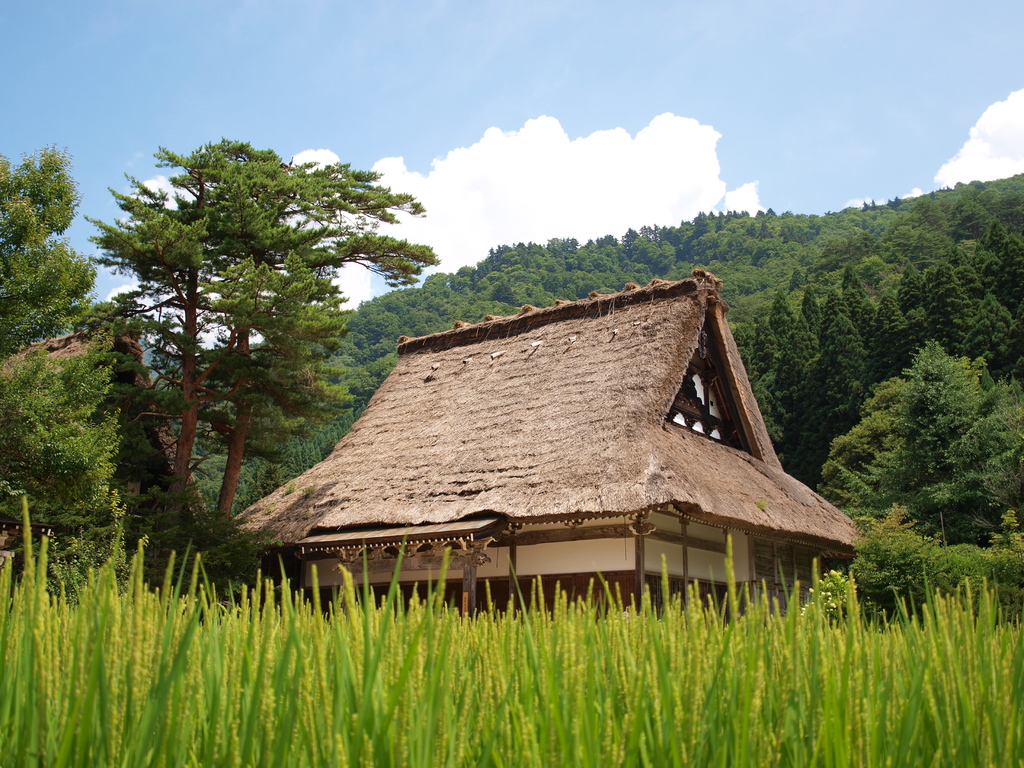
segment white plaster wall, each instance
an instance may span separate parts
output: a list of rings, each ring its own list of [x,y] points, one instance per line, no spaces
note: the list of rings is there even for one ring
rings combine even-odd
[[[654,524],[658,530],[668,531],[674,533],[681,533],[681,521],[678,516],[661,513],[654,513],[649,517],[649,522]]]
[[[644,542],[645,550],[645,571],[660,574],[662,569],[662,557],[664,554],[666,567],[669,575],[683,577],[683,553],[681,545],[658,541],[648,537]]]
[[[747,534],[736,531],[729,531],[732,539],[734,576],[737,582],[748,581],[751,579],[750,567],[750,550],[751,542],[750,538]]]
[[[687,530],[687,534],[694,537],[714,541],[725,542],[725,531],[721,528],[706,525],[688,521]]]
[[[689,577],[694,578],[724,582],[726,578],[725,558],[722,554],[690,548],[688,555],[688,563]]]
[[[603,539],[584,541],[547,543],[517,548],[518,576],[620,571],[634,568],[635,546],[633,537],[618,539]]]

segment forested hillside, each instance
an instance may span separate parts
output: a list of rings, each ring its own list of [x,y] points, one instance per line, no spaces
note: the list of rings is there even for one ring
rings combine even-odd
[[[248,469],[240,502],[248,503],[327,453],[393,366],[398,336],[417,336],[450,328],[455,320],[477,321],[487,314],[510,314],[523,304],[546,306],[554,301],[619,290],[625,282],[684,278],[699,266],[724,279],[724,293],[732,308],[728,315],[784,466],[803,481],[817,487],[833,440],[860,422],[862,406],[880,382],[901,375],[927,340],[934,340],[946,354],[973,360],[980,386],[1024,371],[1024,175],[1001,181],[964,185],[912,199],[891,201],[819,216],[772,212],[703,214],[677,227],[647,227],[581,244],[571,239],[495,247],[477,266],[428,276],[421,286],[394,291],[362,304],[349,318],[349,332],[337,361],[347,372],[351,411],[311,440],[291,442],[280,466],[256,461]],[[832,466],[831,497],[848,502],[836,489],[838,467]]]

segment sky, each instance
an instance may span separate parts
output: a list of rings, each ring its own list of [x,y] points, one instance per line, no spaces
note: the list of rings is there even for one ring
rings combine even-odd
[[[119,213],[108,190],[128,191],[126,175],[159,183],[152,155],[161,146],[183,154],[224,137],[275,150],[281,157],[345,162],[382,173],[382,184],[418,196],[428,216],[404,221],[391,234],[434,246],[445,272],[478,262],[496,245],[574,237],[581,241],[648,225],[675,225],[703,211],[768,209],[818,215],[869,199],[884,200],[1024,172],[1024,4],[1010,0],[866,2],[850,0],[680,0],[669,2],[582,0],[436,0],[361,2],[342,0],[92,0],[82,3],[36,0],[0,4],[1,153],[13,160],[50,144],[70,151],[82,201],[68,238],[78,250],[93,255],[95,227],[83,217],[112,221]],[[340,278],[352,305],[384,290],[382,283],[355,267]],[[95,289],[99,300],[128,283],[130,278],[101,272]]]

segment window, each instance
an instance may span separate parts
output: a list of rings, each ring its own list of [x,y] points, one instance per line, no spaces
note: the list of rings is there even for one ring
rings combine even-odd
[[[671,406],[667,418],[672,422],[719,442],[745,451],[744,440],[732,417],[726,382],[720,374],[716,361],[720,359],[712,338],[702,329],[699,344],[692,358],[682,385]]]

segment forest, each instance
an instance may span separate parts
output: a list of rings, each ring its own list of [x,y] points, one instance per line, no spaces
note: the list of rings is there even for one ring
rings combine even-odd
[[[438,260],[429,248],[379,236],[356,222],[385,221],[398,210],[422,214],[417,202],[374,185],[376,175],[344,166],[290,168],[271,152],[223,141],[184,157],[161,150],[160,163],[179,170],[174,200],[137,182],[133,195],[115,195],[125,218],[97,225],[98,262],[139,278],[139,290],[103,304],[91,301],[92,263],[63,240],[77,200],[67,155],[44,149],[17,166],[0,157],[0,357],[0,517],[16,518],[26,493],[34,515],[60,527],[50,555],[53,572],[72,585],[87,567],[146,542],[155,579],[173,551],[202,550],[210,577],[224,583],[251,580],[261,542],[235,528],[232,516],[323,458],[344,435],[395,363],[397,337],[423,335],[519,309],[620,290],[625,283],[687,277],[697,267],[723,279],[728,316],[783,466],[860,522],[865,530],[860,584],[885,603],[894,583],[953,585],[977,576],[1015,585],[1006,599],[1018,603],[1024,581],[1024,538],[1016,514],[1024,494],[1024,406],[1019,380],[1024,374],[1024,175],[817,215],[767,212],[704,213],[673,227],[644,227],[582,243],[572,239],[496,245],[475,265],[453,273],[431,272]],[[382,275],[396,289],[348,310],[331,279],[340,265],[357,262]],[[22,350],[33,341],[78,332],[82,353],[62,361]],[[292,227],[297,216],[318,226]]]

